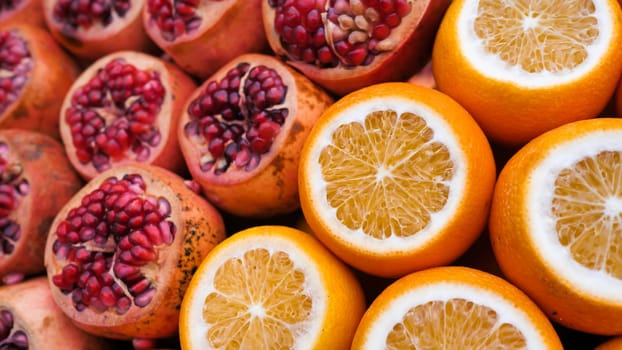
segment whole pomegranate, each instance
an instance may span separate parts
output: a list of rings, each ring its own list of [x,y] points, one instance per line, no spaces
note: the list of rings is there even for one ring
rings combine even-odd
[[[42,4],[41,0],[2,0],[0,3],[0,26],[8,23],[17,24],[27,24],[36,25],[41,27],[45,27]]]
[[[185,101],[196,87],[195,83],[182,71],[173,64],[153,56],[135,51],[119,51],[101,58],[88,67],[75,82],[65,97],[60,116],[60,132],[69,158],[76,169],[86,179],[90,179],[100,173],[117,165],[129,162],[137,162],[161,166],[179,173],[185,168],[184,161],[181,155],[177,138],[177,128]]]
[[[269,43],[275,53],[285,59],[309,78],[337,95],[341,95],[375,83],[405,80],[426,64],[431,53],[434,36],[450,0],[265,0],[263,4],[264,25]]]
[[[219,68],[236,57],[244,53],[265,51],[268,47],[263,28],[261,8],[261,0],[147,0],[143,15],[144,25],[150,38],[177,63],[184,70],[203,79],[207,78]]]
[[[189,98],[178,129],[181,148],[192,177],[202,187],[204,195],[214,204],[230,214],[247,217],[268,217],[295,211],[299,206],[298,199],[297,170],[300,151],[308,133],[319,116],[333,101],[331,97],[305,77],[274,57],[260,54],[245,54],[231,61],[202,84]]]
[[[53,300],[48,282],[45,277],[38,277],[13,285],[0,287],[0,349],[13,350],[41,349],[68,350],[90,350],[109,349],[110,345],[103,339],[87,333],[75,327],[69,319],[63,313]]]
[[[70,52],[88,62],[116,51],[129,50],[152,52],[155,46],[143,29],[141,13],[146,0],[40,0],[43,4],[45,21],[53,37]]]
[[[117,166],[93,178],[59,212],[51,226],[45,250],[45,263],[54,299],[63,311],[78,327],[96,335],[119,339],[148,338],[166,338],[176,334],[179,309],[183,295],[195,269],[212,247],[225,237],[223,220],[217,210],[204,199],[187,187],[183,179],[172,172],[159,167],[141,164],[127,164]]]
[[[65,154],[61,143],[47,135],[32,131],[16,129],[0,129],[0,277],[6,283],[14,282],[21,277],[39,274],[45,271],[43,261],[45,244],[50,225],[59,210],[82,186],[82,181],[74,171]]]
[[[47,32],[41,28],[29,25],[13,25],[0,26],[0,128],[10,128],[14,127],[35,130],[59,138],[59,126],[58,117],[63,99],[69,88],[79,73],[79,69],[76,63],[64,52]]]

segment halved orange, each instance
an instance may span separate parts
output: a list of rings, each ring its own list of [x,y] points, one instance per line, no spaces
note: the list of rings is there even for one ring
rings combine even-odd
[[[584,332],[609,335],[622,334],[622,118],[599,118],[570,123],[545,133],[528,143],[511,158],[500,173],[493,198],[489,228],[492,246],[497,260],[505,276],[529,295],[554,320],[570,328]]]
[[[399,279],[384,290],[372,303],[362,318],[353,341],[351,350],[448,349],[563,349],[562,344],[552,325],[543,312],[521,291],[502,278],[472,268],[455,266],[445,266],[432,268],[410,274]]]
[[[365,301],[361,287],[349,268],[335,257],[311,235],[295,229],[283,226],[257,226],[239,232],[226,239],[210,252],[193,276],[182,303],[179,327],[182,349],[349,349],[354,332],[365,309]]]
[[[622,13],[616,0],[454,0],[448,9],[436,36],[432,67],[438,89],[450,95],[470,112],[490,138],[500,144],[521,145],[543,132],[572,121],[596,117],[612,97],[622,70]]]
[[[598,345],[594,350],[622,350],[622,336],[617,336],[609,339]]]
[[[342,260],[360,270],[378,276],[393,277],[428,267],[448,264],[464,252],[480,234],[486,221],[495,178],[495,166],[490,146],[482,131],[465,109],[447,96],[435,90],[406,83],[384,83],[359,90],[342,98],[325,111],[312,130],[303,147],[299,169],[299,188],[302,211],[309,225],[317,237]]]

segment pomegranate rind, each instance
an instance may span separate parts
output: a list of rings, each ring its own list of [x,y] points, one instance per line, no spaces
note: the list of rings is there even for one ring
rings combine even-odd
[[[65,155],[64,149],[60,142],[46,135],[32,131],[15,129],[1,129],[0,134],[0,141],[8,145],[11,161],[17,161],[23,168],[21,177],[29,182],[29,191],[27,195],[19,198],[18,208],[11,216],[20,227],[22,235],[15,245],[15,250],[9,255],[0,255],[0,277],[13,273],[20,273],[26,276],[36,275],[45,271],[44,262],[44,249],[50,225],[58,211],[82,186],[82,181],[74,170]]]
[[[149,37],[185,71],[202,79],[207,78],[231,60],[240,55],[247,53],[265,52],[269,48],[263,27],[263,23],[261,11],[261,0],[227,0],[223,1],[201,1],[197,13],[202,19],[201,25],[191,33],[184,34],[169,42],[163,38],[158,27],[151,19],[146,5],[143,10],[143,23]]]
[[[29,349],[87,349],[92,350],[109,349],[110,345],[105,339],[91,335],[75,327],[56,304],[53,298],[46,277],[36,277],[17,284],[0,287],[0,310],[7,310],[11,312],[14,318],[14,327],[21,329],[28,335]]]
[[[142,70],[154,70],[159,72],[161,81],[165,89],[164,100],[161,105],[159,113],[154,124],[161,133],[161,141],[157,146],[150,148],[150,155],[143,163],[162,167],[177,173],[182,173],[185,169],[185,163],[180,150],[176,129],[183,111],[183,107],[187,98],[196,88],[194,81],[184,72],[173,64],[151,55],[135,51],[121,51],[104,56],[93,63],[86,69],[81,74],[75,81],[65,96],[60,111],[60,135],[65,146],[68,157],[74,167],[84,179],[89,180],[101,173],[89,162],[85,164],[81,163],[77,156],[70,128],[66,120],[67,111],[72,103],[72,98],[77,89],[86,84],[108,63],[118,58],[122,58],[127,62]],[[132,158],[123,156],[111,159],[111,166],[137,162]],[[128,154],[129,150],[123,154]]]
[[[211,203],[226,212],[241,217],[264,218],[293,212],[300,207],[298,196],[297,171],[301,149],[311,128],[324,110],[333,103],[332,97],[308,79],[274,57],[262,54],[251,53],[242,55],[231,61],[203,83],[188,99],[178,127],[178,137],[186,164],[194,180],[201,186],[203,193]],[[231,69],[244,62],[250,63],[252,67],[262,65],[277,71],[287,87],[287,94],[285,100],[281,105],[289,110],[288,116],[274,140],[269,151],[261,156],[261,161],[257,167],[249,171],[240,168],[227,171],[220,175],[202,171],[199,165],[202,154],[198,147],[185,135],[184,126],[191,120],[187,109],[209,82],[221,80]]]
[[[387,40],[395,41],[396,47],[392,50],[381,53],[368,65],[349,68],[340,65],[330,68],[321,68],[313,64],[287,59],[288,53],[281,44],[279,35],[274,28],[275,9],[270,6],[268,1],[263,2],[264,29],[271,48],[279,57],[285,57],[287,62],[313,81],[336,95],[341,96],[367,86],[383,82],[396,81],[405,81],[423,67],[430,59],[435,35],[445,12],[452,0],[424,0],[413,2],[411,12],[403,18],[401,24],[393,29]]]
[[[60,23],[53,17],[53,8],[58,0],[41,0],[43,4],[45,22],[52,36],[66,49],[76,56],[88,61],[92,61],[103,56],[117,51],[128,50],[133,50],[147,52],[153,52],[156,47],[147,35],[142,25],[141,12],[147,0],[131,0],[131,6],[123,18],[115,17],[115,21],[107,26],[97,23],[88,29],[78,28],[74,31],[67,30],[64,23]]]
[[[40,0],[22,0],[16,7],[9,11],[0,12],[0,25],[11,24],[27,24],[39,26],[45,29],[45,24],[42,3]]]
[[[118,166],[100,174],[87,183],[59,212],[50,229],[45,250],[45,263],[54,299],[63,311],[77,327],[95,335],[116,339],[148,338],[153,339],[167,338],[177,334],[178,326],[179,310],[184,293],[196,268],[212,248],[225,238],[226,234],[223,220],[220,214],[210,203],[186,186],[183,179],[174,173],[159,167],[135,163]],[[67,217],[69,210],[78,206],[83,198],[101,185],[109,177],[121,178],[126,174],[139,174],[146,183],[146,196],[162,196],[169,201],[171,208],[170,220],[175,223],[177,231],[171,244],[160,248],[157,260],[158,271],[151,274],[153,283],[157,291],[150,303],[142,308],[133,305],[125,314],[120,315],[113,311],[102,312],[89,308],[79,312],[74,306],[70,295],[65,295],[52,283],[52,276],[60,273],[66,262],[57,259],[52,249],[59,223]]]
[[[58,115],[61,107],[63,98],[80,72],[77,64],[70,56],[65,53],[48,32],[38,27],[27,25],[16,25],[8,24],[0,27],[0,31],[15,30],[26,42],[33,60],[33,65],[27,80],[17,101],[10,105],[0,116],[0,128],[16,128],[33,130],[47,134],[60,140]]]

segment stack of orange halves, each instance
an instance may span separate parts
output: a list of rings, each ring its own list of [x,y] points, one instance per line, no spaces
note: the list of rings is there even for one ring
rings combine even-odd
[[[622,12],[616,0],[566,1],[524,1],[456,0],[449,6],[436,37],[432,65],[437,90],[397,81],[369,86],[346,95],[326,109],[305,141],[299,165],[298,180],[302,211],[311,235],[285,226],[262,226],[240,231],[217,246],[202,263],[188,288],[181,311],[180,338],[183,349],[501,349],[562,349],[561,328],[598,336],[600,342],[622,334],[622,119],[599,115],[615,97],[622,68]],[[484,232],[488,233],[500,272],[495,274],[455,263]],[[389,285],[378,294],[370,296],[360,275],[378,276]],[[507,151],[505,155],[493,153],[492,143]]]

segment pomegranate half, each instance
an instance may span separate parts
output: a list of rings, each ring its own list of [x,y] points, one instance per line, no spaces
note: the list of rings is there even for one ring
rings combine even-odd
[[[264,26],[269,43],[275,53],[285,59],[309,78],[337,95],[342,95],[372,84],[389,81],[403,81],[423,67],[430,57],[435,33],[451,0],[265,0],[263,4]]]
[[[101,58],[88,67],[74,83],[64,99],[60,117],[60,131],[69,159],[83,178],[89,179],[114,166],[130,162],[137,162],[165,167],[179,174],[185,167],[179,148],[176,129],[187,98],[197,87],[191,78],[173,64],[148,54],[131,51],[120,51]]]
[[[59,138],[59,123],[58,118],[63,98],[79,73],[79,69],[76,63],[61,49],[48,32],[39,27],[27,25],[9,25],[0,27],[0,128],[10,128],[14,127],[35,130]]]
[[[110,344],[102,338],[91,335],[75,327],[72,323],[63,313],[53,300],[48,282],[45,277],[38,277],[13,285],[0,287],[0,349],[15,350],[41,349],[88,350],[110,349]]]
[[[233,215],[247,217],[267,217],[292,212],[299,208],[297,178],[297,170],[300,151],[308,133],[319,116],[333,101],[329,95],[305,77],[275,57],[261,54],[245,54],[231,61],[202,84],[189,98],[178,130],[181,149],[192,177],[201,187],[205,196],[216,206]]]
[[[183,69],[193,75],[205,79],[226,63],[244,53],[265,51],[268,47],[263,28],[261,8],[261,0],[148,0],[143,12],[144,26],[151,39],[164,51]]]
[[[34,131],[14,129],[0,129],[0,278],[6,283],[20,277],[35,275],[45,272],[43,260],[47,235],[52,221],[60,209],[82,187],[82,181],[73,169],[66,156],[62,144],[49,136]]]
[[[209,251],[226,236],[223,221],[217,210],[203,198],[188,188],[182,178],[163,168],[141,164],[128,164],[117,166],[95,177],[70,200],[59,212],[50,229],[45,250],[45,263],[54,299],[63,311],[78,327],[96,335],[117,339],[147,338],[152,339],[172,337],[177,333],[179,307],[185,290],[195,269]]]
[[[143,28],[141,15],[145,0],[40,0],[43,4],[45,22],[53,37],[70,52],[88,62],[116,51],[129,50],[152,52],[155,47]]]

